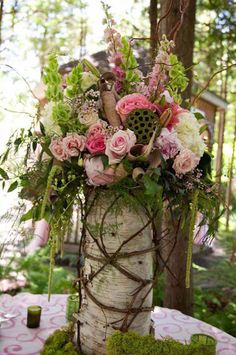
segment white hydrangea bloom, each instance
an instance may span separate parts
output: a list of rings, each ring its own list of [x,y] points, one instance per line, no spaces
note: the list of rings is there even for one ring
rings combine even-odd
[[[177,117],[179,121],[175,127],[175,129],[177,133],[178,138],[180,141],[183,147],[191,150],[196,156],[200,158],[203,154],[205,149],[205,145],[201,137],[199,132],[200,126],[197,120],[191,112],[187,111],[185,112],[181,112]]]

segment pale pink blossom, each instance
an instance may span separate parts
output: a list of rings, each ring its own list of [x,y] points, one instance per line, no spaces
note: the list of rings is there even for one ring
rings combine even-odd
[[[111,41],[113,36],[116,32],[117,31],[113,28],[107,27],[104,31],[104,38],[106,42],[107,42]]]
[[[165,97],[165,102],[168,104],[174,104],[174,100],[172,96],[171,98],[169,91],[168,90],[164,90],[160,95],[160,97],[164,97],[163,96]]]
[[[51,144],[50,142],[49,148],[54,157],[58,160],[61,161],[67,160],[69,157],[69,155],[67,151],[62,138],[54,138],[56,139],[52,139]]]
[[[105,136],[104,135],[100,133],[96,133],[95,135],[89,137],[86,142],[86,147],[91,154],[93,154],[104,153],[106,146],[105,140]]]
[[[105,135],[105,126],[106,122],[99,120],[101,121],[98,121],[90,126],[87,132],[87,137],[88,139],[95,136],[95,135],[99,133],[101,135]]]
[[[185,174],[189,172],[194,170],[198,164],[200,159],[190,150],[188,149],[183,149],[176,157],[174,161],[173,168],[178,175]]]
[[[154,111],[156,110],[156,106],[149,101],[144,95],[137,93],[133,93],[135,94],[130,94],[125,96],[117,102],[116,109],[121,118],[122,122],[126,122],[125,121],[127,117],[133,110],[140,109],[149,109]]]
[[[79,135],[75,133],[67,133],[67,135],[64,139],[63,137],[63,143],[67,152],[70,157],[74,157],[79,156],[80,152],[84,150],[85,147],[86,137]]]
[[[94,157],[86,157],[84,161],[84,165],[85,169],[88,179],[88,184],[96,186],[102,185],[106,185],[111,184],[114,180],[115,175],[114,170],[111,166],[104,170],[104,166],[102,160],[100,156],[96,156]]]
[[[169,131],[167,128],[163,128],[160,134],[155,143],[155,145],[160,151],[164,159],[166,160],[170,158],[174,158],[182,148],[181,144],[177,136],[177,133],[173,130]]]
[[[120,162],[125,155],[129,152],[131,148],[136,142],[136,137],[134,133],[131,130],[127,129],[126,131],[120,130],[115,133],[111,138],[107,140],[106,148],[105,153],[108,156],[109,160],[109,164],[114,164]]]

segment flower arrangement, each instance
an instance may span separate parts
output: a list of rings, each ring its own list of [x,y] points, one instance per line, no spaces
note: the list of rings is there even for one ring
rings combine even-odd
[[[171,211],[176,210],[182,216],[186,216],[190,208],[195,215],[199,209],[203,215],[202,223],[209,222],[208,234],[213,235],[215,218],[212,212],[217,202],[210,174],[211,157],[205,150],[205,144],[201,135],[202,129],[197,117],[188,109],[181,107],[181,92],[185,90],[188,83],[184,67],[172,51],[175,44],[164,36],[160,44],[156,58],[149,72],[145,75],[141,72],[132,47],[134,41],[122,36],[114,27],[114,21],[105,5],[106,21],[105,38],[111,71],[104,72],[85,59],[78,63],[68,75],[63,77],[58,73],[59,66],[56,54],[51,54],[43,77],[46,88],[47,105],[37,115],[32,127],[14,134],[9,140],[6,151],[1,157],[1,164],[6,164],[10,156],[25,146],[24,166],[11,173],[1,168],[0,172],[4,188],[6,180],[13,179],[8,191],[19,188],[19,197],[32,201],[32,207],[21,216],[21,221],[46,219],[51,229],[51,266],[55,252],[63,243],[63,236],[70,227],[74,205],[83,202],[88,190],[122,191],[128,195],[130,191],[139,189],[150,206],[154,206],[166,200]],[[192,230],[196,218],[192,218]],[[38,159],[31,160],[36,154]]]

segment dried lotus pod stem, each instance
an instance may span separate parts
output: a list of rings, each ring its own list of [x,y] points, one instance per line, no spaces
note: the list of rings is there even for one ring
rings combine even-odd
[[[105,73],[100,80],[100,89],[103,106],[103,108],[106,118],[111,126],[115,127],[119,127],[121,125],[121,121],[119,116],[116,110],[116,96],[114,93],[114,87],[113,89],[114,81],[114,77],[111,77],[107,78],[110,82],[107,81],[106,78],[105,74],[109,73]]]
[[[171,108],[170,110],[169,108],[165,110],[160,117],[160,122],[163,127],[166,127],[169,123],[172,118],[172,113]]]

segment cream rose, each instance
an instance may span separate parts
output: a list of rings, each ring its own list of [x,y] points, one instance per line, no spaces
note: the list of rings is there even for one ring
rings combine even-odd
[[[115,133],[111,138],[107,140],[106,148],[105,153],[108,156],[109,160],[109,164],[112,164],[119,163],[125,155],[129,152],[131,148],[136,142],[136,137],[134,133],[131,130],[127,129],[126,131],[120,130]]]
[[[79,117],[79,121],[83,124],[87,126],[90,126],[96,123],[99,119],[98,112],[96,110],[92,109],[88,109],[83,111],[83,108],[82,111]]]
[[[185,174],[195,169],[198,164],[200,159],[190,150],[188,149],[183,149],[177,156],[174,161],[173,166],[174,171],[175,169],[176,174]]]

